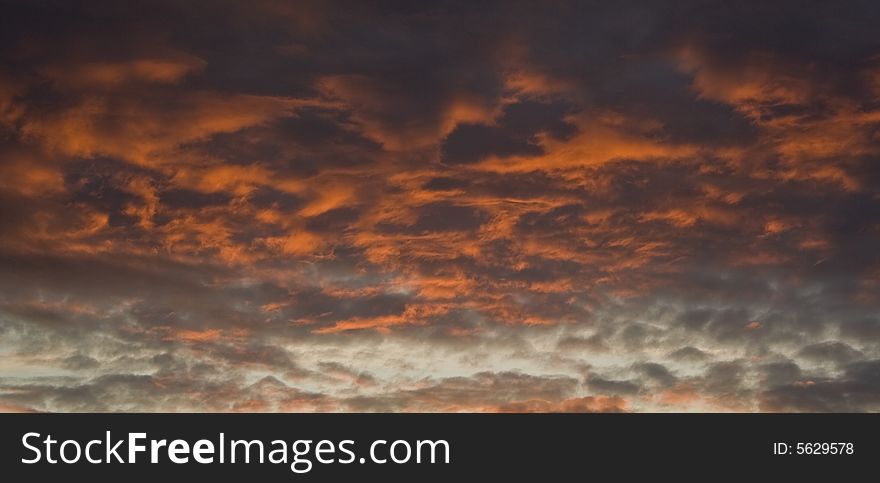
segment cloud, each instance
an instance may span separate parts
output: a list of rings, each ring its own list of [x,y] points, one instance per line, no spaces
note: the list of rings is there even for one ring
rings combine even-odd
[[[852,412],[875,411],[880,404],[880,394],[877,390],[878,360],[857,362],[848,367],[841,378],[800,381],[794,384],[778,386],[767,391],[762,397],[762,409],[772,411],[842,412]]]
[[[878,143],[880,68],[875,6],[782,3],[718,7],[690,1],[662,8],[648,1],[616,6],[564,1],[551,10],[524,2],[415,5],[402,9],[261,1],[244,4],[159,1],[147,9],[115,2],[16,2],[0,20],[0,307],[0,408],[46,411],[876,411],[875,363],[880,353]]]

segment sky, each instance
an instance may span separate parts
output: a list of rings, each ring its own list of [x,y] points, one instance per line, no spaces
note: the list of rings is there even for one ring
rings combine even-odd
[[[97,1],[1,0],[0,43],[0,411],[556,412],[859,412],[880,410],[880,4],[874,1],[480,2]]]

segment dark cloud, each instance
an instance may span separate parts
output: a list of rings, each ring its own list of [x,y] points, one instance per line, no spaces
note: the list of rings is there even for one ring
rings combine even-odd
[[[567,336],[559,339],[557,343],[557,349],[584,352],[605,352],[609,350],[609,348],[607,344],[600,334],[595,334],[589,337]]]
[[[577,128],[564,118],[571,113],[572,107],[563,103],[541,103],[532,100],[506,106],[493,125],[475,124],[461,124],[441,143],[442,161],[451,164],[473,163],[489,156],[507,157],[513,155],[533,156],[543,154],[537,135],[544,134],[559,139],[566,139],[573,135]]]
[[[672,386],[677,382],[678,378],[667,368],[662,364],[651,362],[637,364],[636,370],[645,377],[662,386]]]
[[[691,362],[696,362],[705,360],[710,357],[706,352],[694,347],[688,346],[676,350],[670,354],[670,359]]]
[[[759,368],[763,376],[763,380],[766,385],[771,387],[795,383],[801,378],[802,372],[798,364],[788,361],[765,364]]]
[[[846,343],[835,341],[827,341],[809,345],[800,350],[799,355],[805,358],[820,362],[847,363],[860,358],[863,355]]]
[[[744,376],[745,369],[742,363],[735,361],[726,361],[712,364],[706,371],[703,376],[705,389],[710,393],[722,395],[734,395],[740,391]]]
[[[855,412],[876,411],[880,404],[880,383],[880,361],[872,360],[855,363],[849,366],[842,377],[838,379],[807,380],[795,384],[779,386],[769,390],[762,397],[762,408],[774,411],[841,412]]]
[[[586,384],[589,389],[595,393],[601,394],[622,395],[633,395],[638,393],[641,389],[640,385],[634,382],[623,380],[613,380],[592,376],[587,379]]]

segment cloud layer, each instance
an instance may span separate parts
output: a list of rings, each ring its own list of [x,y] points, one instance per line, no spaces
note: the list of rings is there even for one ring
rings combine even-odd
[[[639,3],[563,2],[539,9],[533,2],[383,4],[262,0],[249,2],[7,2],[0,24],[0,357],[0,409],[49,411],[880,411],[880,233],[880,9],[872,2]]]

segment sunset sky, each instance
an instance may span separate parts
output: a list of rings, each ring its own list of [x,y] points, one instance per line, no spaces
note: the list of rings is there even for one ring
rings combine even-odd
[[[880,411],[880,4],[875,1],[480,2],[98,1],[1,0],[0,11],[0,411]]]

